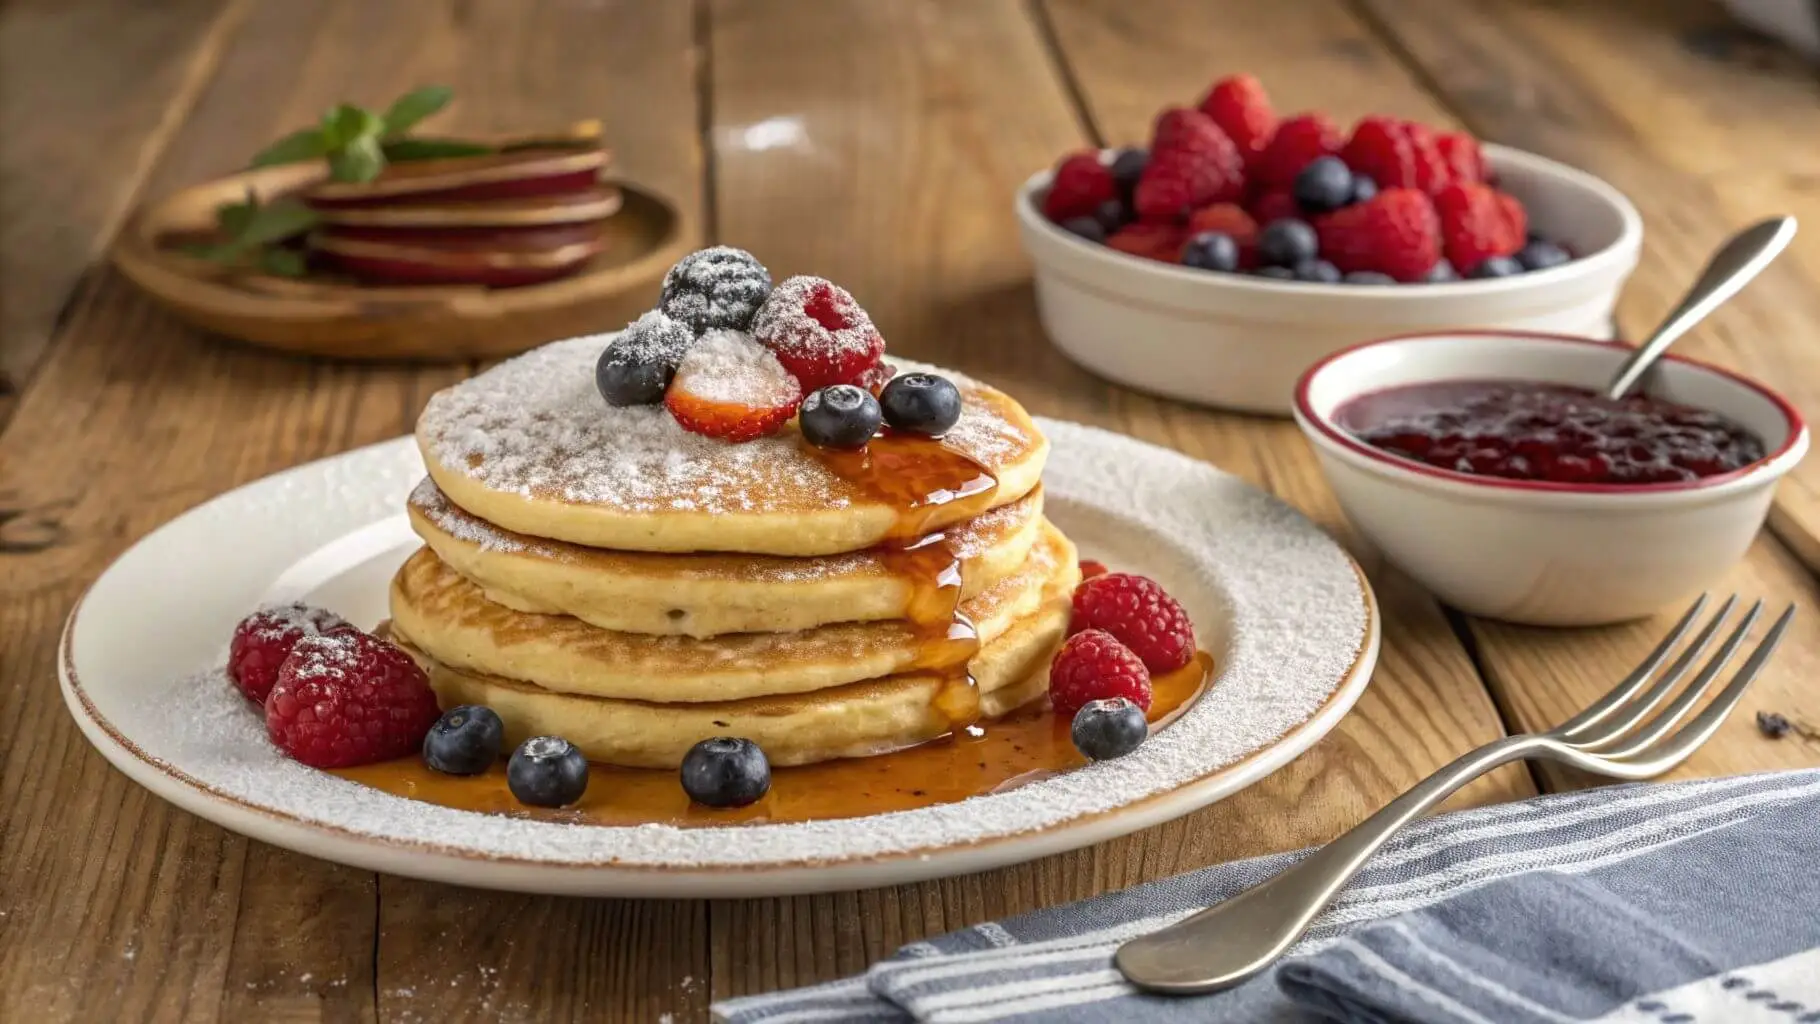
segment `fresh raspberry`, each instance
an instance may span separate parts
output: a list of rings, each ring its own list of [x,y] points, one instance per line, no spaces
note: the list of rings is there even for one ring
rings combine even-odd
[[[1307,164],[1320,157],[1339,153],[1344,139],[1339,129],[1326,115],[1319,113],[1306,113],[1281,121],[1264,152],[1259,155],[1252,168],[1253,182],[1270,187],[1291,188],[1296,177]]]
[[[1097,151],[1082,151],[1067,156],[1057,165],[1051,186],[1043,202],[1043,213],[1057,224],[1075,217],[1092,217],[1101,204],[1117,197],[1117,186],[1110,169],[1102,163]]]
[[[1234,143],[1212,119],[1197,110],[1173,108],[1164,111],[1156,121],[1149,162],[1140,177],[1133,200],[1140,221],[1179,222],[1194,208],[1242,197],[1244,186],[1243,158]]]
[[[1215,232],[1227,235],[1237,244],[1240,252],[1240,266],[1249,268],[1254,262],[1254,250],[1260,225],[1242,207],[1234,203],[1219,203],[1198,209],[1190,215],[1187,227],[1187,235],[1191,239],[1196,235],[1206,232]]]
[[[685,430],[737,443],[772,433],[789,420],[801,403],[803,392],[796,378],[786,371],[775,354],[739,331],[709,331],[684,356],[666,392],[663,404]]]
[[[1265,225],[1279,219],[1292,218],[1300,219],[1303,215],[1291,191],[1285,188],[1272,188],[1260,194],[1249,205],[1248,209],[1256,224]]]
[[[1078,563],[1081,574],[1084,579],[1106,574],[1110,570],[1104,563],[1094,560],[1083,559]]]
[[[1237,74],[1221,79],[1214,84],[1200,105],[1200,110],[1217,123],[1238,148],[1248,167],[1260,157],[1277,129],[1277,119],[1263,86],[1253,75]]]
[[[230,645],[227,672],[234,685],[250,700],[262,705],[278,678],[280,668],[296,643],[305,636],[314,636],[354,627],[332,612],[298,603],[263,608],[242,620],[235,628]]]
[[[1485,182],[1488,178],[1488,168],[1479,142],[1469,134],[1464,132],[1439,133],[1436,137],[1436,146],[1448,170],[1451,182],[1474,183]]]
[[[870,392],[876,397],[893,378],[896,374],[896,369],[890,364],[881,360],[862,374],[855,382],[859,386]]]
[[[1143,661],[1108,631],[1088,629],[1069,637],[1053,659],[1050,670],[1049,689],[1051,703],[1058,714],[1070,719],[1086,702],[1125,696],[1147,712],[1152,702],[1151,679]]]
[[[1191,660],[1195,651],[1194,631],[1184,608],[1150,578],[1128,573],[1109,573],[1086,580],[1075,589],[1071,630],[1105,630],[1138,655],[1151,672],[1160,674],[1181,668]]]
[[[1361,120],[1339,155],[1354,172],[1369,175],[1382,188],[1414,188],[1432,194],[1449,183],[1450,175],[1432,130],[1424,125],[1384,116],[1370,116]]]
[[[785,369],[799,381],[804,394],[828,385],[854,383],[882,357],[886,343],[866,313],[847,291],[819,277],[797,276],[778,284],[754,318],[752,333],[759,343],[772,351]]]
[[[1488,257],[1513,255],[1525,245],[1527,232],[1526,213],[1521,203],[1513,197],[1482,184],[1456,184],[1448,186],[1434,196],[1434,205],[1439,218],[1445,255],[1460,273],[1468,274]]]
[[[1177,262],[1182,247],[1188,237],[1184,229],[1174,224],[1138,222],[1125,227],[1108,238],[1105,244],[1110,248],[1136,256],[1171,263]]]
[[[428,731],[440,716],[437,700],[422,669],[399,647],[351,629],[300,639],[284,663],[265,704],[268,736],[280,749],[302,763],[319,768],[349,767],[402,757],[419,750]]]
[[[1345,207],[1316,220],[1322,256],[1344,272],[1377,271],[1406,282],[1419,281],[1440,258],[1440,225],[1433,204],[1425,193],[1411,188],[1387,188],[1368,201]]]

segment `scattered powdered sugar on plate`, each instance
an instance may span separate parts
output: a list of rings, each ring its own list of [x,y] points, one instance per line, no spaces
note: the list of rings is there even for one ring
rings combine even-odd
[[[703,335],[684,356],[677,370],[675,387],[702,401],[767,409],[793,405],[800,398],[800,388],[771,351],[760,345],[744,332],[731,330],[711,330]]]
[[[415,468],[404,444],[371,448],[273,478],[192,511],[128,554],[97,582],[72,621],[67,670],[94,711],[75,709],[136,748],[140,760],[181,773],[184,783],[342,838],[460,857],[550,865],[635,866],[675,871],[786,867],[897,857],[922,858],[973,844],[1051,830],[1194,784],[1214,787],[1197,804],[1234,788],[1212,777],[1218,770],[1274,746],[1324,708],[1327,723],[1363,686],[1362,652],[1376,640],[1368,599],[1354,565],[1331,539],[1289,507],[1236,479],[1180,454],[1092,428],[1044,420],[1055,451],[1045,478],[1049,515],[1093,557],[1155,576],[1188,607],[1218,664],[1214,686],[1169,726],[1128,756],[962,802],[865,818],[793,824],[683,829],[657,825],[623,828],[578,826],[471,813],[392,796],[298,764],[280,755],[267,741],[256,711],[227,684],[219,667],[189,679],[181,669],[151,682],[134,673],[148,653],[111,651],[110,633],[136,617],[138,634],[179,637],[192,649],[203,645],[200,622],[218,625],[217,650],[240,609],[255,602],[231,573],[180,606],[155,599],[161,571],[205,557],[212,537],[250,526],[296,559],[379,516],[404,493],[394,482]],[[295,536],[270,528],[284,509],[298,509]],[[1292,742],[1298,751],[1314,741],[1306,732]],[[198,800],[205,816],[220,802]]]

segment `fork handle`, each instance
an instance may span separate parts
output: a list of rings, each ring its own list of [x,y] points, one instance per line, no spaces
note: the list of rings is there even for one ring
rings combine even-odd
[[[1239,984],[1269,967],[1304,934],[1313,920],[1392,835],[1469,782],[1502,764],[1521,759],[1548,741],[1534,734],[1503,738],[1461,756],[1352,829],[1269,880],[1168,927],[1128,941],[1119,948],[1113,960],[1126,979],[1141,988],[1160,993],[1187,994],[1217,991]]]

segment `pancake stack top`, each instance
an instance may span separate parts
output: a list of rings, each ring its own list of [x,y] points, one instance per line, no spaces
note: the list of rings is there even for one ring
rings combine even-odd
[[[1040,477],[1048,445],[1023,408],[1001,392],[956,374],[905,364],[902,371],[940,374],[957,385],[961,417],[937,439],[887,429],[858,450],[824,450],[807,442],[796,419],[781,419],[762,436],[733,443],[684,428],[700,421],[658,404],[615,405],[603,372],[615,335],[550,344],[432,397],[415,431],[430,475],[409,498],[410,520],[427,545],[400,568],[391,590],[392,634],[424,665],[443,705],[487,704],[502,716],[510,743],[538,734],[560,734],[598,763],[675,768],[696,742],[716,735],[749,738],[778,766],[874,754],[929,740],[1043,697],[1050,658],[1063,636],[1079,571],[1073,545],[1044,518]],[[874,352],[870,363],[840,368],[880,388],[891,374]],[[792,354],[766,338],[709,326],[737,343]],[[794,360],[791,384],[838,363]],[[726,302],[698,301],[681,312],[725,311]],[[669,399],[683,378],[670,363]],[[743,383],[715,385],[736,395]]]

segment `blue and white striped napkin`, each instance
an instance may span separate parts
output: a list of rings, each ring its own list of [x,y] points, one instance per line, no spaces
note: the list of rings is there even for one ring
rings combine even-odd
[[[726,1023],[1080,1021],[1110,1024],[1264,1021],[1556,1022],[1586,1020],[1659,1024],[1820,1024],[1820,769],[1671,784],[1603,788],[1478,809],[1417,822],[1379,853],[1285,961],[1269,973],[1225,993],[1186,999],[1146,995],[1126,984],[1109,962],[1117,944],[1219,901],[1283,869],[1298,853],[1237,862],[905,946],[862,976],[809,988],[721,1002],[712,1009]]]

